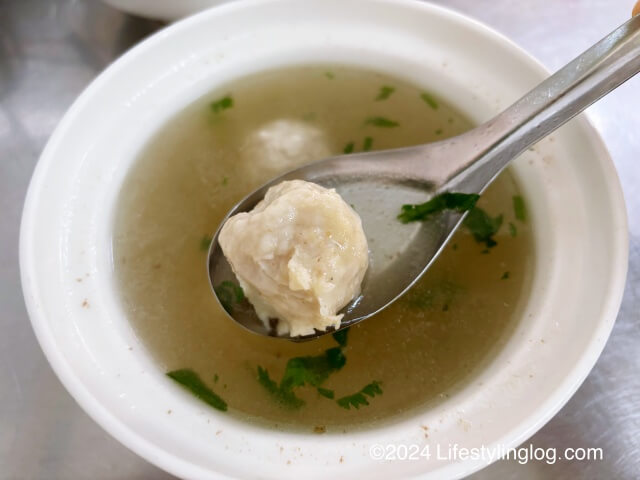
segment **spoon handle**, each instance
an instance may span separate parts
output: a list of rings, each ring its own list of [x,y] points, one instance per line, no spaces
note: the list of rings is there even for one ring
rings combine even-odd
[[[640,16],[636,16],[622,25],[536,87],[511,106],[491,120],[468,133],[473,136],[474,147],[480,150],[479,154],[458,157],[465,160],[458,167],[449,185],[454,184],[459,191],[479,192],[514,158],[527,148],[553,131],[640,71]]]

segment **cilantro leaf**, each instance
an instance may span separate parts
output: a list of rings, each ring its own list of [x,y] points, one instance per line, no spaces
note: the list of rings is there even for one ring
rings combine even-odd
[[[372,398],[383,393],[381,386],[381,382],[377,381],[374,381],[364,387],[358,392],[354,394],[345,396],[338,399],[336,401],[341,408],[349,409],[353,407],[358,410],[362,406],[369,405],[367,398],[368,397]]]
[[[233,312],[233,304],[240,303],[245,300],[244,292],[240,286],[230,281],[223,281],[218,286],[214,287],[214,291],[224,309],[231,315]]]
[[[213,238],[214,237],[207,235],[205,235],[201,238],[200,243],[200,249],[203,251],[208,251],[210,247],[211,242]]]
[[[325,75],[326,78],[330,79],[334,79],[335,77],[334,73],[330,71],[326,71],[324,75]]]
[[[321,387],[317,387],[317,391],[320,395],[330,399],[333,399],[335,395],[334,391],[329,389],[326,389]]]
[[[234,103],[233,98],[229,95],[221,98],[210,103],[210,107],[212,111],[216,114],[220,113],[223,111],[233,107]]]
[[[271,379],[266,369],[258,366],[258,380],[265,389],[275,397],[282,404],[289,407],[298,408],[306,403],[294,394],[294,388],[308,385],[318,388],[318,392],[324,396],[328,395],[329,390],[325,389],[321,392],[319,386],[328,378],[330,374],[341,369],[346,363],[346,358],[342,352],[341,347],[335,347],[327,350],[322,354],[316,356],[294,357],[287,362],[282,379],[279,384]]]
[[[336,347],[326,350],[325,354],[330,371],[329,373],[339,370],[346,364],[346,358],[342,351],[341,347]]]
[[[366,398],[362,393],[358,392],[358,393],[348,396],[346,396],[336,400],[339,406],[348,410],[353,406],[355,409],[359,409],[362,405],[370,405]]]
[[[503,220],[503,215],[499,215],[495,217],[489,216],[485,211],[477,207],[473,207],[468,213],[463,222],[466,228],[471,232],[478,243],[484,243],[488,249],[498,244],[492,237],[498,232]]]
[[[332,334],[332,336],[337,343],[342,347],[346,346],[348,338],[349,328],[350,327],[343,329],[337,331]]]
[[[511,222],[510,221],[508,225],[509,227],[509,231],[511,236],[513,237],[517,236],[517,229],[515,225]]]
[[[344,155],[345,154],[349,154],[353,152],[354,150],[354,142],[348,142],[350,143],[346,144],[343,150]]]
[[[383,393],[383,392],[380,386],[381,382],[375,381],[373,381],[373,382],[365,386],[361,391],[363,393],[368,396],[372,398]]]
[[[384,100],[389,98],[391,94],[395,91],[395,88],[390,86],[382,86],[375,100],[378,101]]]
[[[326,356],[312,356],[291,358],[287,363],[285,368],[285,372],[280,384],[281,388],[286,390],[305,385],[317,386],[324,382],[330,373],[330,368],[327,361]]]
[[[260,366],[257,367],[258,379],[260,384],[264,386],[266,390],[272,393],[276,393],[278,389],[278,383],[271,379],[267,370]]]
[[[436,99],[431,95],[429,93],[423,92],[420,96],[423,101],[433,109],[436,110],[440,107]]]
[[[371,150],[373,143],[373,138],[369,136],[368,136],[364,138],[362,151],[367,151]],[[343,149],[343,153],[345,154],[349,154],[354,152],[355,150],[355,143],[353,142],[348,142]]]
[[[214,408],[223,411],[227,411],[228,407],[226,402],[218,395],[206,386],[197,373],[190,369],[180,369],[166,373],[167,376],[175,381],[198,398]]]
[[[513,198],[513,206],[515,215],[518,220],[525,222],[527,218],[525,205],[523,197],[519,195],[515,195]]]
[[[463,212],[473,208],[479,197],[477,194],[470,194],[445,192],[434,197],[425,203],[412,205],[402,205],[401,212],[397,218],[403,223],[426,220],[430,216],[445,210],[453,210],[459,212]]]
[[[283,377],[280,383],[280,388],[286,390],[306,385],[315,386],[320,386],[328,377],[332,373],[342,368],[346,362],[346,358],[342,352],[340,346],[326,350],[324,354],[315,356],[295,357],[290,359],[287,363]]]
[[[365,125],[369,125],[377,127],[390,128],[399,126],[399,123],[384,117],[378,116],[373,116],[375,117],[370,117],[365,120]]]
[[[502,276],[501,279],[506,280],[504,279],[509,279],[510,275],[510,272],[509,271],[505,271]]]
[[[280,403],[285,406],[291,408],[299,408],[305,404],[304,400],[301,399],[295,395],[291,389],[287,390],[281,388],[275,381],[271,379],[267,370],[259,366],[257,368],[258,380],[261,385]]]

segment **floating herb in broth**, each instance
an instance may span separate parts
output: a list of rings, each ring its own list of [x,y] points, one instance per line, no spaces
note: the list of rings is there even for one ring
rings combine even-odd
[[[389,128],[394,128],[400,126],[399,122],[390,119],[382,116],[373,116],[375,117],[370,117],[365,120],[365,125],[368,125],[376,127]]]
[[[452,196],[439,206],[477,213],[457,232],[451,244],[410,292],[383,312],[361,324],[311,342],[295,343],[253,335],[229,320],[209,289],[205,256],[211,236],[230,207],[260,184],[299,164],[335,154],[414,145],[456,135],[472,127],[469,121],[442,99],[395,77],[355,69],[325,66],[284,69],[243,78],[194,103],[170,121],[149,141],[124,183],[117,208],[113,239],[115,272],[125,310],[137,334],[163,371],[191,393],[227,414],[282,428],[328,431],[379,422],[443,399],[492,358],[492,354],[517,322],[521,302],[526,298],[532,260],[531,234],[524,213],[525,202],[507,169],[477,202],[457,204]],[[221,285],[229,309],[246,300],[237,284]],[[420,209],[405,212],[417,221],[427,219],[430,206],[424,218],[419,218]]]
[[[381,386],[381,382],[373,381],[354,394],[345,396],[336,400],[336,403],[343,408],[348,410],[352,408],[358,409],[362,406],[369,406],[368,396],[372,398],[383,393]]]
[[[515,195],[512,197],[513,201],[513,206],[515,215],[518,220],[525,222],[526,220],[526,210],[524,200],[522,196],[518,195]]]
[[[395,88],[390,86],[385,85],[381,87],[378,94],[375,99],[376,101],[380,101],[388,99],[393,93],[395,90]]]
[[[484,210],[477,207],[475,207],[470,209],[462,224],[470,231],[477,242],[485,244],[487,249],[491,248],[497,245],[497,241],[494,238],[502,226],[504,215],[500,214],[493,217]]]
[[[320,387],[331,375],[344,367],[346,363],[346,358],[341,347],[346,346],[347,330],[334,333],[334,338],[340,346],[330,348],[321,354],[316,356],[296,357],[289,359],[286,365],[282,380],[278,383],[273,380],[266,369],[258,366],[257,372],[259,383],[279,402],[286,406],[293,408],[298,408],[305,405],[305,401],[296,396],[294,389],[306,386],[316,387],[319,394],[327,398],[333,398],[334,392]]]
[[[167,376],[172,379],[195,396],[212,407],[222,411],[226,411],[228,407],[225,401],[208,387],[202,380],[197,373],[189,369],[181,369],[179,370],[171,371],[167,373]]]
[[[216,100],[212,101],[210,104],[211,110],[216,114],[223,112],[223,111],[233,107],[233,99],[228,95]]]
[[[431,94],[424,92],[420,94],[420,98],[430,107],[435,110],[439,109],[439,104],[436,100]]]

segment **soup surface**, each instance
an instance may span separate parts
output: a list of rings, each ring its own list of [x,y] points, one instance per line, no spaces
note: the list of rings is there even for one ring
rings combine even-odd
[[[373,72],[341,67],[298,67],[252,75],[211,93],[171,119],[146,146],[125,181],[116,210],[113,241],[114,269],[124,306],[135,332],[162,369],[226,413],[280,428],[330,430],[369,425],[446,398],[490,358],[517,321],[526,296],[531,275],[533,247],[523,201],[508,170],[500,176],[479,200],[474,223],[463,226],[429,271],[408,294],[380,314],[350,329],[347,335],[298,344],[248,333],[227,317],[210,290],[206,266],[208,242],[229,208],[254,188],[287,169],[327,155],[414,145],[456,135],[472,127],[468,120],[444,101],[405,81]]]

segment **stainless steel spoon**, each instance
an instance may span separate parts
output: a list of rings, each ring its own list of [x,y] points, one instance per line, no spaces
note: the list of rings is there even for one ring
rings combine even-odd
[[[481,193],[511,161],[527,148],[553,131],[603,96],[640,71],[640,16],[635,16],[539,85],[495,118],[462,135],[434,143],[406,148],[338,156],[312,163],[277,177],[249,195],[232,208],[221,224],[234,214],[252,209],[264,196],[268,188],[285,180],[302,179],[335,189],[361,216],[371,253],[370,266],[363,283],[361,295],[344,308],[341,328],[349,327],[379,312],[400,297],[424,274],[459,226],[465,214],[446,211],[433,221],[402,224],[397,219],[402,204],[420,203],[443,192]],[[209,249],[208,268],[211,283],[214,288],[225,281],[237,281],[218,244],[219,228]],[[237,323],[258,334],[271,335],[271,331],[262,324],[248,301],[234,306],[231,316]],[[296,341],[305,340],[332,333],[324,331],[304,337],[281,337]]]

